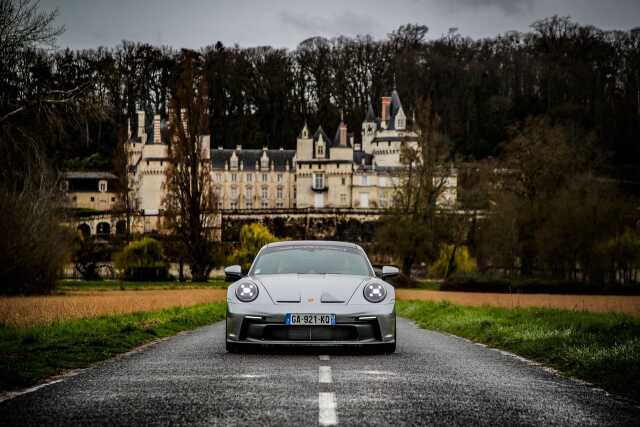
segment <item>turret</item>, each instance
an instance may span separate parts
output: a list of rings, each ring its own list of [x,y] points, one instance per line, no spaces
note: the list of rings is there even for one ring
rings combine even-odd
[[[368,153],[372,152],[371,142],[373,139],[377,130],[377,121],[374,110],[370,99],[369,104],[365,118],[362,124],[362,150]]]

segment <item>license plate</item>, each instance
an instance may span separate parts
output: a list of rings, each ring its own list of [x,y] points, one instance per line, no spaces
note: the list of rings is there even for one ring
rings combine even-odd
[[[325,325],[323,326],[335,325],[335,314],[324,314],[302,313],[287,313],[285,317],[285,324],[290,325]]]

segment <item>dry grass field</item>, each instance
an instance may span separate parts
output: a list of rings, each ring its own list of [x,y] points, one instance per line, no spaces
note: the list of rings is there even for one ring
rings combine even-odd
[[[155,311],[175,307],[188,307],[200,304],[223,301],[226,295],[226,289],[217,289],[172,289],[109,291],[75,291],[64,295],[13,297],[0,297],[0,324],[19,326],[31,326],[48,324],[63,320],[94,317],[113,314],[124,314],[142,311]],[[505,308],[528,307],[542,307],[605,313],[614,312],[640,316],[640,296],[553,295],[543,294],[522,294],[476,293],[397,289],[396,294],[398,300],[414,300],[437,301],[446,300],[452,303],[469,306],[481,306],[485,305]]]
[[[538,307],[585,311],[601,313],[607,313],[611,312],[628,314],[634,316],[640,316],[640,296],[575,295],[526,294],[481,293],[477,292],[455,292],[420,290],[398,289],[395,294],[398,300],[448,301],[455,304],[470,306],[481,306],[485,305],[504,308],[529,307]]]
[[[96,292],[77,292],[66,295],[15,297],[0,297],[0,324],[20,326],[30,326],[41,325],[63,320],[94,317],[103,315],[132,313],[142,311],[155,311],[175,307],[188,307],[200,304],[223,301],[226,296],[226,289],[197,289],[169,290],[106,291]]]

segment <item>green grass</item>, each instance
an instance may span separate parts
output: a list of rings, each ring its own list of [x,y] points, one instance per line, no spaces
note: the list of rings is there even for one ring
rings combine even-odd
[[[421,327],[447,332],[513,352],[555,368],[566,374],[595,383],[610,391],[622,393],[640,401],[640,320],[622,314],[604,314],[539,308],[521,309],[508,309],[488,307],[465,307],[444,302],[418,301],[397,301],[398,314],[413,320]]]
[[[71,320],[60,322],[45,326],[22,328],[0,325],[0,391],[30,385],[66,370],[84,367],[94,362],[106,359],[150,341],[175,334],[181,331],[192,329],[223,319],[225,314],[225,303],[213,303],[184,308],[175,308],[154,312],[140,312],[131,314],[106,316],[89,319]]]
[[[103,291],[126,290],[146,290],[171,289],[217,288],[226,289],[229,283],[221,279],[214,279],[207,282],[182,282],[177,281],[161,282],[135,282],[111,280],[97,281],[75,280],[64,280],[58,281],[55,292],[62,293],[77,291]]]

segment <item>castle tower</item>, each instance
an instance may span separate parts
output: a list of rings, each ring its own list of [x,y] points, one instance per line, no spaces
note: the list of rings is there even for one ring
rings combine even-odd
[[[378,126],[377,121],[374,110],[370,99],[369,104],[365,118],[362,124],[362,148],[365,152],[370,154],[372,151],[372,145],[371,143],[375,135]]]

